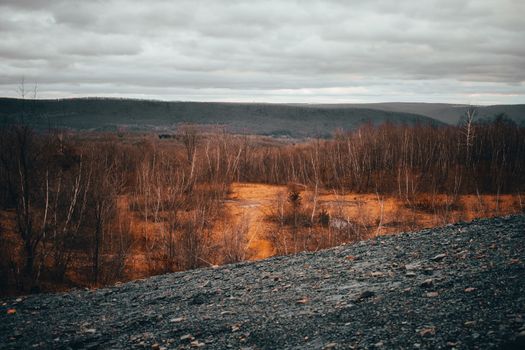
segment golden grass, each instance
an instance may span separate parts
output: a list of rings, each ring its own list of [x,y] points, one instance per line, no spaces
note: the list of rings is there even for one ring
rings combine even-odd
[[[517,195],[462,195],[454,199],[444,194],[433,196],[426,194],[420,195],[416,200],[411,202],[391,196],[381,196],[376,194],[338,193],[331,191],[319,191],[315,208],[318,214],[322,209],[331,215],[365,227],[370,236],[390,234],[405,231],[411,231],[461,221],[469,221],[477,218],[504,215],[523,211],[522,203]],[[276,250],[264,235],[276,225],[266,218],[275,208],[279,195],[286,200],[288,186],[247,183],[234,183],[231,187],[231,191],[224,203],[224,214],[213,224],[212,235],[213,244],[220,245],[222,234],[228,229],[240,224],[242,220],[248,224],[245,253],[245,258],[249,260],[263,259],[275,255]],[[148,254],[148,244],[162,238],[165,233],[166,227],[164,222],[145,221],[141,214],[130,209],[130,197],[120,196],[117,203],[118,214],[114,226],[115,230],[130,235],[134,242],[126,260],[125,271],[126,280],[146,277],[152,274],[150,258]],[[10,253],[21,256],[21,242],[15,231],[13,212],[0,211],[0,221],[3,231],[9,234],[3,236],[4,247],[11,246]],[[307,212],[313,211],[314,193],[310,190],[301,190],[301,204]],[[67,275],[74,283],[83,281],[78,272],[72,271]],[[222,261],[220,257],[210,257],[211,263],[216,264]]]
[[[274,255],[274,250],[271,244],[263,238],[263,234],[268,224],[264,218],[271,208],[276,197],[281,193],[286,191],[286,186],[279,186],[262,184],[240,183],[234,183],[231,189],[231,193],[225,204],[226,209],[232,218],[238,222],[242,219],[249,221],[248,240],[248,248],[249,258],[253,260],[262,259]]]
[[[364,194],[350,193],[340,194],[328,191],[321,191],[318,194],[316,211],[324,209],[333,217],[340,217],[346,220],[358,223],[368,228],[373,235],[391,234],[402,231],[415,230],[461,221],[469,221],[477,218],[511,214],[522,211],[516,195],[479,195],[460,195],[455,202],[451,196],[443,194],[435,195],[433,201],[428,194],[423,195],[414,203],[401,200],[392,196],[383,196],[375,194]],[[239,220],[243,217],[248,217],[250,221],[249,238],[249,258],[253,260],[265,258],[274,255],[274,250],[270,242],[264,239],[263,233],[271,224],[264,218],[275,204],[276,198],[281,194],[286,194],[287,187],[263,184],[243,183],[234,183],[232,187],[232,192],[225,205],[227,210],[235,220]],[[303,205],[312,206],[314,192],[310,191],[302,191]],[[428,210],[420,210],[421,206]]]

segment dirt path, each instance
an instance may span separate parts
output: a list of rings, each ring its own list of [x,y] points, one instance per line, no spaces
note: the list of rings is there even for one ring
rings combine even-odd
[[[251,253],[250,255],[252,260],[264,259],[274,254],[273,248],[270,243],[264,239],[264,228],[268,226],[265,220],[265,216],[271,209],[276,197],[281,193],[285,193],[287,187],[283,186],[275,186],[260,184],[236,183],[232,185],[232,193],[225,204],[227,209],[237,221],[244,220],[248,220],[249,229],[248,234],[248,249]]]

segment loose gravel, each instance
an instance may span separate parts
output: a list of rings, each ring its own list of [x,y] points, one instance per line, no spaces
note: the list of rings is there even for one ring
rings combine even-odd
[[[95,290],[77,290],[59,294],[44,294],[0,300],[0,349],[52,348],[57,349],[229,349],[352,349],[356,348],[457,349],[525,349],[525,216],[518,215],[456,224],[417,232],[386,236],[317,252],[270,258],[265,260],[169,274]]]

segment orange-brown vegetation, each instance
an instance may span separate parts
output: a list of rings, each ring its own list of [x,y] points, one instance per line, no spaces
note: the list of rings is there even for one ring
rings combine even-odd
[[[315,193],[311,190],[305,190],[300,193],[304,203],[304,212],[303,219],[310,221],[313,209],[314,223],[306,222],[305,231],[312,231],[312,227],[321,234],[318,239],[324,239],[324,243],[319,246],[317,240],[310,242],[300,242],[298,250],[313,250],[359,239],[405,231],[416,230],[462,221],[470,221],[477,218],[518,213],[524,211],[518,195],[508,194],[498,196],[489,194],[479,195],[459,195],[456,203],[452,203],[445,193],[434,197],[422,193],[412,206],[395,196],[379,196],[375,194],[350,193],[340,194],[327,190],[319,191],[317,195],[317,209],[313,207]],[[248,259],[261,259],[280,253],[286,253],[283,241],[279,249],[278,237],[290,239],[290,232],[279,231],[279,212],[274,210],[283,204],[286,211],[286,198],[290,189],[286,186],[246,183],[234,183],[226,207],[233,220],[249,220],[248,241]],[[289,225],[284,225],[284,231],[290,230]],[[345,230],[351,232],[349,236],[344,234]],[[321,222],[325,214],[325,224]],[[294,251],[288,247],[289,253]]]
[[[61,131],[37,133],[24,126],[14,125],[0,129],[0,287],[2,292],[21,292],[59,289],[74,286],[95,286],[162,273],[318,249],[369,237],[487,216],[522,212],[525,174],[525,130],[500,116],[492,122],[474,123],[468,120],[458,127],[419,125],[366,125],[352,132],[338,132],[329,140],[308,140],[297,144],[260,137],[204,131],[192,125],[181,126],[173,137],[158,138],[153,135],[71,134]]]

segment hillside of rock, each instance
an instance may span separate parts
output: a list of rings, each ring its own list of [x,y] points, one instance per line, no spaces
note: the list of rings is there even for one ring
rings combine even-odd
[[[188,349],[192,348],[215,349],[352,349],[356,348],[459,349],[523,349],[525,332],[525,217],[519,215],[457,224],[418,232],[386,236],[317,252],[271,258],[264,260],[170,274],[96,290],[80,290],[59,294],[44,294],[0,300],[0,349],[56,348],[61,349]]]

